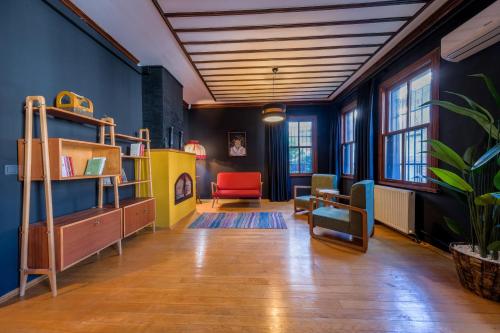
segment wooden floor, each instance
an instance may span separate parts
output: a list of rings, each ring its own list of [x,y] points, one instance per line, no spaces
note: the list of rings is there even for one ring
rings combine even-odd
[[[104,251],[99,259],[94,257],[82,264],[58,275],[59,296],[52,299],[45,282],[31,289],[24,300],[15,299],[0,307],[0,333],[21,332],[149,332],[316,332],[320,333],[339,332],[451,332],[484,333],[500,330],[500,305],[480,298],[462,289],[457,279],[452,262],[438,252],[415,243],[381,226],[377,226],[374,238],[370,241],[368,253],[363,254],[309,238],[305,216],[294,217],[291,204],[276,204],[263,202],[262,210],[282,212],[287,222],[288,230],[186,229],[196,215],[176,226],[174,230],[161,230],[154,234],[147,231],[124,242],[124,254],[119,258],[112,249]],[[220,210],[242,211],[259,209],[253,205],[231,204]],[[209,202],[198,206],[198,213],[211,210]]]

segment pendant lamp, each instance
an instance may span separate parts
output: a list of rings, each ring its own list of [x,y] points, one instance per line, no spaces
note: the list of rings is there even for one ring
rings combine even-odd
[[[277,123],[286,120],[286,105],[283,103],[268,103],[263,106],[262,115],[262,121],[269,123]],[[274,100],[274,86],[276,73],[277,73],[279,68],[275,67],[272,69],[273,73],[273,84],[272,91],[273,91],[272,95]]]

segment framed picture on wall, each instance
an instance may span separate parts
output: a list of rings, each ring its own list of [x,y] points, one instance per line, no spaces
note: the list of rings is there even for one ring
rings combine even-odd
[[[228,146],[229,156],[232,157],[242,157],[247,156],[247,145],[246,132],[228,132]]]

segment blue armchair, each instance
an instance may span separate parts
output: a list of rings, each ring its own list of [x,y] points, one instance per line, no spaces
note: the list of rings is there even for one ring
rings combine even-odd
[[[374,229],[374,182],[371,180],[363,180],[352,185],[350,196],[331,194],[327,199],[311,198],[310,201],[309,226],[311,236],[315,238],[339,243],[364,252],[367,252],[369,235],[373,237]],[[352,242],[341,238],[320,236],[314,233],[314,227],[319,227],[336,231],[351,235]],[[340,203],[341,200],[349,200],[349,204]],[[339,201],[331,201],[334,197]],[[319,204],[322,203],[321,208]],[[313,207],[320,207],[315,209]]]

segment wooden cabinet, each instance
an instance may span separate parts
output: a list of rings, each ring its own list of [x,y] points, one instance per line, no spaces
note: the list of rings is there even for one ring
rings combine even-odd
[[[55,248],[56,260],[56,270],[61,271],[68,268],[73,265],[107,247],[120,241],[122,237],[121,208],[93,208],[54,219]],[[48,250],[47,230],[46,223],[42,222],[38,222],[30,225],[30,236],[28,248],[28,262],[30,267],[37,269],[48,269]]]
[[[120,206],[123,210],[123,237],[126,237],[132,234],[149,225],[153,225],[155,221],[156,217],[155,200],[154,198],[137,198],[133,199],[129,199],[120,201]]]

